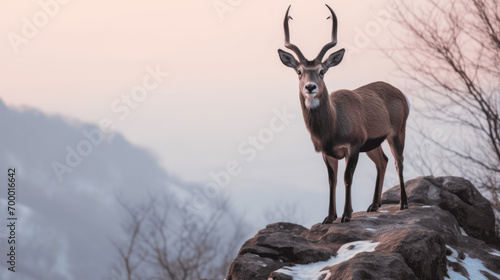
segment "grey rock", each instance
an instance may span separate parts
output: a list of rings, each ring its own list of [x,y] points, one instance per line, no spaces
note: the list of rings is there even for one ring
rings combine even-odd
[[[459,224],[465,231],[469,235],[488,242],[493,242],[495,237],[495,220],[494,213],[488,200],[482,196],[476,188],[467,180],[457,177],[420,177],[406,183],[406,188],[409,202],[420,203],[430,205],[435,205],[453,214],[457,219]],[[399,186],[395,186],[384,193],[382,199],[382,204],[394,204],[399,203]]]
[[[406,265],[405,261],[401,255],[396,253],[375,252],[366,252],[355,255],[348,263],[347,261],[329,268],[332,275],[331,280],[358,279],[372,280],[395,279],[415,280],[418,279],[410,268]]]
[[[485,243],[492,240],[492,211],[488,201],[466,180],[455,177],[423,177],[407,182],[410,208],[406,210],[399,210],[399,185],[383,194],[383,204],[378,212],[364,212],[354,213],[350,223],[339,223],[339,218],[332,224],[317,224],[308,229],[298,225],[287,223],[278,223],[267,226],[244,244],[235,260],[231,264],[226,280],[258,279],[291,280],[295,278],[279,268],[322,262],[342,257],[339,248],[348,243],[358,241],[378,242],[372,251],[361,252],[344,261],[323,266],[321,280],[346,279],[442,279],[455,273],[468,277],[473,273],[467,265],[468,260],[475,260],[486,267],[479,272],[486,279],[500,279],[500,251],[495,251],[494,245]]]

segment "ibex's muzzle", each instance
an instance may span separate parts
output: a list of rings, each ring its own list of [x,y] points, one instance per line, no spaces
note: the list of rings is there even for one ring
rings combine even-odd
[[[318,91],[318,87],[316,83],[312,82],[309,83],[305,85],[305,90],[306,90],[305,92],[309,94],[316,94]]]

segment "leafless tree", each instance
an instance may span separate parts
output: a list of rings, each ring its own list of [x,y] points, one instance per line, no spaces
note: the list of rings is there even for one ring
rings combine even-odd
[[[227,200],[222,198],[214,201],[213,205],[202,212],[188,210],[189,205],[172,196],[165,196],[161,198],[151,197],[147,203],[133,207],[126,203],[120,202],[127,216],[123,225],[126,238],[119,240],[113,240],[121,259],[114,269],[119,279],[134,280],[158,279],[169,280],[194,279],[223,279],[232,261],[236,256],[238,250],[244,240],[246,227],[241,220],[233,216]]]
[[[392,0],[393,14],[403,31],[398,33],[396,46],[391,49],[390,57],[395,61],[399,72],[414,82],[412,96],[419,115],[424,119],[412,127],[422,134],[420,150],[414,151],[408,160],[413,166],[429,173],[453,173],[467,178],[474,182],[491,202],[497,214],[497,230],[500,223],[500,119],[499,115],[500,101],[500,3],[496,0],[460,0],[450,1],[428,0],[422,1]]]

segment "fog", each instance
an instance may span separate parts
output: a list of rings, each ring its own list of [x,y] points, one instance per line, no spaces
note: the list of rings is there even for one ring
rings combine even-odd
[[[8,273],[3,261],[0,266],[2,279],[99,279],[112,275],[111,267],[118,255],[110,240],[121,234],[122,209],[117,203],[117,198],[139,203],[152,194],[168,192],[180,195],[188,201],[210,203],[207,192],[228,196],[236,212],[256,230],[267,224],[266,211],[284,206],[296,209],[291,218],[308,227],[320,221],[327,215],[328,195],[327,173],[321,156],[315,152],[304,124],[298,98],[298,83],[295,73],[281,64],[276,50],[283,47],[282,21],[287,5],[292,4],[292,41],[299,45],[307,57],[313,57],[329,39],[330,24],[324,2],[305,3],[297,1],[151,1],[134,2],[112,1],[47,1],[7,2],[0,12],[0,33],[7,36],[0,43],[1,74],[0,105],[0,178],[6,178],[8,168],[15,167],[18,174],[19,236],[19,274]],[[348,50],[344,62],[327,74],[325,80],[329,91],[341,88],[353,89],[369,82],[381,80],[404,86],[391,72],[393,66],[377,48],[378,44],[390,41],[387,1],[362,1],[354,6],[348,1],[331,3],[339,20],[339,48],[344,47]],[[365,211],[372,199],[376,175],[375,165],[362,154],[354,178],[353,211]],[[386,144],[384,149],[391,161],[387,171],[385,189],[397,184],[395,168]],[[343,185],[340,174],[337,191],[338,211],[343,207]],[[1,227],[1,247],[6,245],[6,228]],[[1,192],[0,200],[5,210],[6,192]],[[0,211],[1,222],[6,220],[7,211]],[[342,162],[338,168],[341,175],[345,169]]]

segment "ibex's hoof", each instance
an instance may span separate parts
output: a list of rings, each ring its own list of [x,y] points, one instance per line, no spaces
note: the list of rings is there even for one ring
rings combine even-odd
[[[401,204],[400,206],[400,210],[404,210],[409,208],[408,205],[409,204]]]
[[[371,204],[367,210],[367,212],[375,212],[379,209],[379,205],[377,205]]]
[[[342,216],[341,223],[345,223],[350,221],[351,219],[351,217],[349,216],[344,216],[346,215]]]
[[[338,217],[334,216],[334,217],[327,216],[322,223],[323,225],[326,224],[332,224],[335,220]]]

